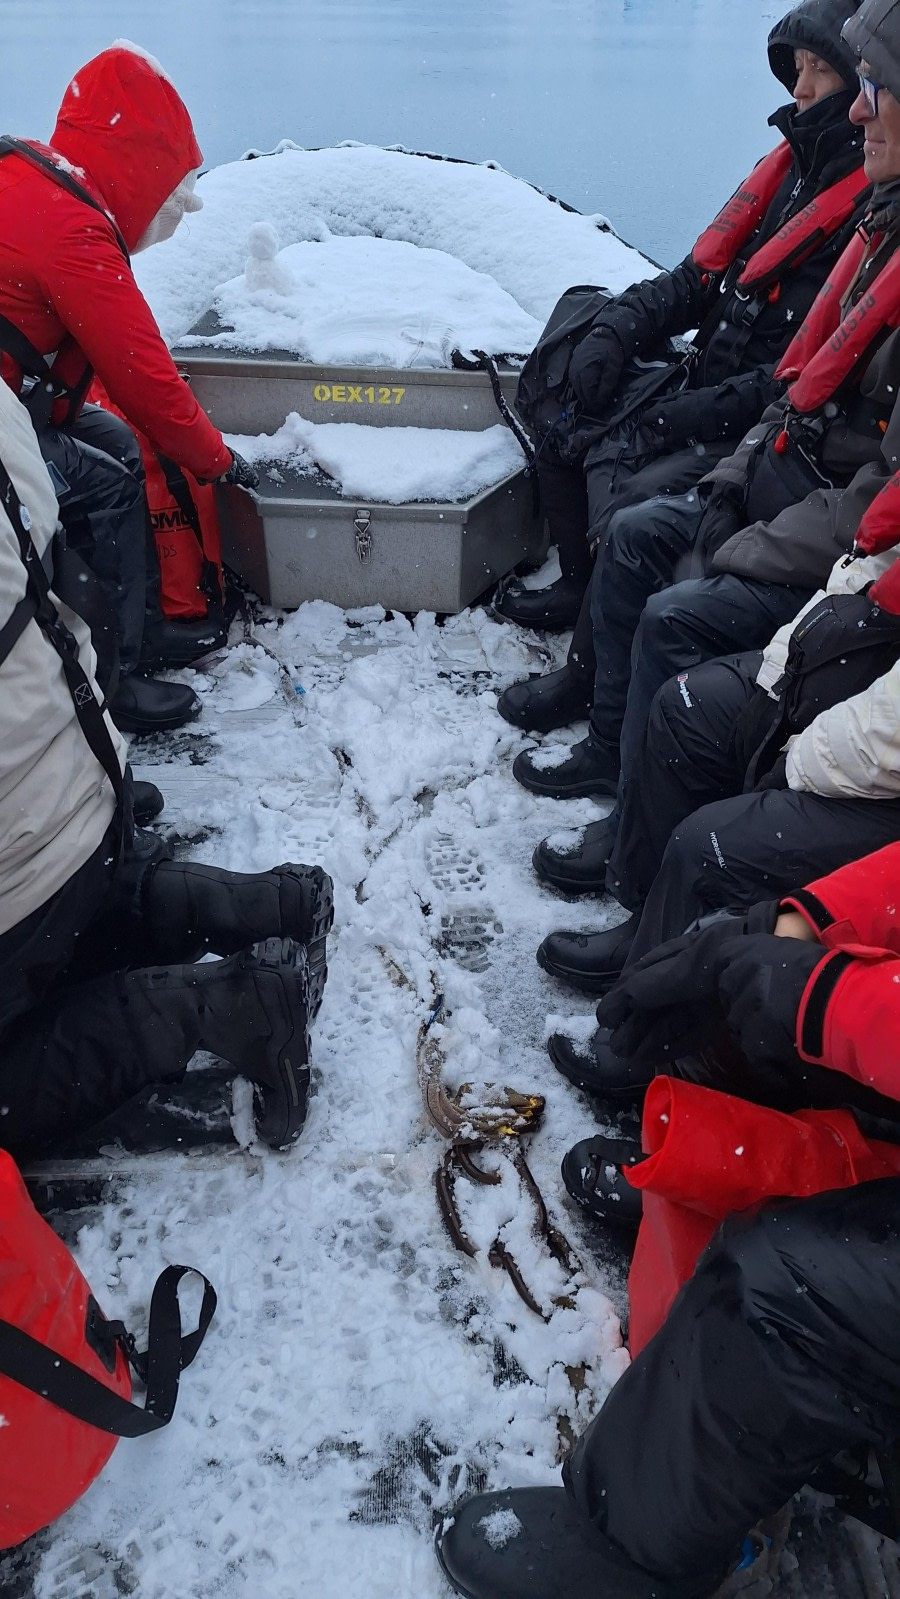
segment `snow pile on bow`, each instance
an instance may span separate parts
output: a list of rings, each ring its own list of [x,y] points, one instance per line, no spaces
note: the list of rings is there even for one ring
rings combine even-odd
[[[242,319],[252,349],[285,348],[339,365],[351,347],[380,359],[386,338],[395,357],[415,329],[427,350],[476,347],[493,353],[529,349],[561,293],[575,283],[597,283],[617,292],[648,273],[648,262],[603,227],[605,219],[575,215],[493,164],[469,165],[357,144],[308,152],[286,142],[272,155],[228,164],[208,172],[197,185],[205,208],[185,223],[173,239],[136,258],[136,274],[169,343],[178,342],[217,299],[223,314]],[[414,292],[408,329],[399,317],[381,328],[382,304],[372,299],[370,277],[376,261],[380,281],[392,280],[398,293]],[[376,250],[382,240],[416,247],[424,260],[402,250]],[[378,320],[367,332],[363,322],[373,306]],[[333,312],[344,295],[344,322]],[[309,303],[325,287],[327,301]]]

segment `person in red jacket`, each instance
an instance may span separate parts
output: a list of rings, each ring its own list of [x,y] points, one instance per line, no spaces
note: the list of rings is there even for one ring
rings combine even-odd
[[[631,966],[598,1007],[598,1016],[611,1030],[610,1043],[630,1081],[629,1097],[639,1104],[655,1074],[662,1073],[782,1110],[843,1106],[868,1117],[894,1119],[900,1096],[900,1059],[895,1035],[900,988],[900,844],[894,843],[779,899],[761,902],[741,915],[716,913],[659,946]],[[568,1192],[591,1214],[626,1229],[640,1224],[641,1190],[627,1181],[634,1151],[616,1160],[613,1140],[590,1138],[573,1147],[562,1164]]]
[[[896,1494],[891,1468],[900,1427],[900,1178],[891,1175],[804,1191],[804,1171],[791,1169],[780,1191],[809,1197],[769,1200],[756,1211],[730,1216],[718,1230],[659,1328],[627,1369],[563,1467],[563,1484],[478,1494],[457,1506],[436,1534],[438,1559],[455,1592],[476,1599],[732,1599],[776,1592],[786,1516],[776,1514],[806,1482],[819,1483],[842,1507],[896,1538]],[[855,1155],[870,1153],[888,1169],[900,1143],[900,845],[891,845],[763,908],[758,920],[727,919],[672,941],[635,967],[616,992],[620,1042],[672,1072],[672,1054],[708,1046],[711,1033],[725,1025],[745,1064],[745,1082],[763,1101],[846,1104],[882,1099],[877,1119],[857,1110]],[[773,1192],[768,1150],[762,1149],[759,1192]],[[734,1158],[747,1160],[752,1151],[738,1135]],[[848,1458],[857,1463],[858,1476],[846,1476]],[[884,1477],[879,1495],[874,1462]]]
[[[159,572],[148,520],[140,453],[131,429],[105,411],[82,403],[95,372],[114,405],[164,455],[199,478],[254,486],[256,474],[230,450],[180,377],[130,267],[130,254],[171,235],[184,214],[202,205],[192,191],[202,157],[186,107],[156,61],[124,41],[103,52],[78,71],[65,92],[49,146],[7,137],[0,144],[0,372],[30,410],[56,490],[67,538],[90,564],[115,602],[121,682],[112,707],[118,726],[137,733],[177,726],[200,710],[190,689],[137,676],[143,655],[172,660],[170,634],[158,607]],[[206,624],[179,624],[181,663],[202,651]],[[145,640],[145,603],[152,637]]]

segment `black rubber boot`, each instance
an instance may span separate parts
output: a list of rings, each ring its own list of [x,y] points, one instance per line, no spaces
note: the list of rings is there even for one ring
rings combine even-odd
[[[327,976],[326,941],[333,922],[333,883],[321,867],[289,863],[265,873],[242,874],[188,861],[160,861],[141,881],[139,914],[164,959],[194,960],[208,951],[227,956],[262,938],[291,938],[306,947],[309,972],[309,1002],[311,1019],[319,1012]]]
[[[539,843],[533,854],[533,866],[538,879],[568,895],[601,894],[606,891],[606,872],[608,861],[614,847],[618,829],[617,819],[605,818],[578,829],[553,834]]]
[[[566,1191],[590,1216],[635,1235],[642,1219],[643,1204],[641,1191],[628,1183],[627,1170],[645,1159],[640,1144],[601,1135],[595,1135],[574,1145],[563,1158],[561,1172]]]
[[[498,713],[509,723],[530,732],[541,733],[556,730],[588,717],[593,706],[593,684],[591,679],[581,680],[565,667],[547,674],[533,674],[526,680],[513,684],[499,695],[497,705]]]
[[[604,995],[620,977],[638,926],[639,916],[635,914],[625,922],[605,931],[591,934],[562,931],[552,933],[545,938],[538,949],[536,959],[543,969],[578,991],[594,995]]]
[[[150,670],[177,669],[188,665],[215,650],[222,648],[227,641],[227,627],[220,611],[202,619],[176,620],[160,616],[145,623],[141,654],[141,668]]]
[[[618,758],[612,759],[597,742],[589,737],[567,749],[563,747],[537,748],[520,752],[513,764],[513,775],[522,786],[540,796],[561,799],[583,797],[614,797],[618,788],[619,772]]]
[[[577,1508],[563,1487],[515,1489],[478,1495],[459,1504],[436,1532],[435,1547],[439,1563],[453,1590],[467,1599],[666,1599],[668,1589],[621,1556]]]
[[[121,731],[137,735],[147,735],[175,729],[199,717],[202,707],[199,698],[190,688],[181,684],[165,682],[131,673],[121,680],[110,704],[110,714],[114,723]]]
[[[572,628],[579,614],[585,587],[584,582],[560,576],[553,584],[541,589],[530,589],[518,584],[510,586],[493,608],[496,615],[522,626],[551,631],[563,631]]]
[[[630,1061],[614,1052],[610,1044],[611,1032],[606,1028],[598,1028],[586,1043],[579,1043],[562,1034],[552,1034],[547,1043],[548,1054],[554,1066],[568,1081],[598,1099],[619,1109],[640,1107],[654,1073],[645,1067],[635,1068]]]
[[[136,826],[142,828],[155,819],[164,809],[165,801],[161,791],[154,785],[148,782],[134,781],[132,788],[133,819]]]
[[[717,1585],[698,1577],[659,1578],[635,1564],[594,1526],[562,1487],[512,1489],[477,1495],[460,1503],[435,1534],[436,1557],[451,1587],[465,1599],[739,1599],[761,1599],[776,1592],[777,1574],[784,1536],[765,1524],[747,1536],[742,1551],[737,1551],[731,1573]]]
[[[197,1050],[207,1050],[225,1060],[254,1083],[257,1091],[257,1129],[260,1139],[274,1148],[285,1148],[298,1138],[306,1116],[309,1086],[309,989],[306,953],[302,945],[288,939],[269,938],[223,961],[158,967],[121,973],[123,1005],[123,1048],[142,1053],[148,1081],[161,1081],[182,1071]]]

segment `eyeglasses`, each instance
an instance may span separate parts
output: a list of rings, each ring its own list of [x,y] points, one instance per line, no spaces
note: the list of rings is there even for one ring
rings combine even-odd
[[[867,109],[872,117],[876,117],[878,113],[878,94],[887,87],[874,81],[860,73],[858,75],[861,92],[865,100]]]

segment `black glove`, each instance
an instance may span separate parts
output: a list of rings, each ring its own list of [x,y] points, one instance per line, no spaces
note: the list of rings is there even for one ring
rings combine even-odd
[[[758,793],[768,790],[784,790],[789,787],[786,772],[787,752],[785,751],[778,758],[770,770],[761,776],[754,786],[752,792]]]
[[[626,362],[634,350],[635,336],[633,317],[622,308],[613,304],[605,309],[594,326],[572,353],[568,371],[569,383],[576,397],[590,416],[602,416],[619,385]]]
[[[716,437],[713,414],[710,409],[710,396],[714,390],[690,390],[649,402],[642,413],[641,421],[657,442],[657,448],[668,451],[673,451],[691,442],[709,442]]]
[[[729,1031],[746,1061],[793,1066],[799,1062],[796,1047],[796,1022],[799,1005],[811,974],[826,954],[821,943],[766,934],[760,934],[726,944],[718,976],[718,993]]]
[[[631,966],[597,1008],[598,1023],[612,1029],[611,1045],[615,1053],[639,1065],[655,1065],[660,1068],[710,1043],[721,1031],[723,1018],[718,996],[718,979],[726,947],[752,934],[769,933],[777,921],[779,900],[759,903],[743,915],[716,914],[703,919],[679,937],[668,941]]]
[[[722,1018],[718,1002],[718,976],[724,948],[731,938],[741,938],[739,919],[701,929],[664,943],[630,968],[597,1007],[599,1025],[612,1029],[611,1046],[615,1053],[637,1065],[662,1069],[708,1042],[721,1027]]]
[[[259,474],[238,452],[232,452],[232,463],[218,481],[246,489],[255,489],[259,483]]]

